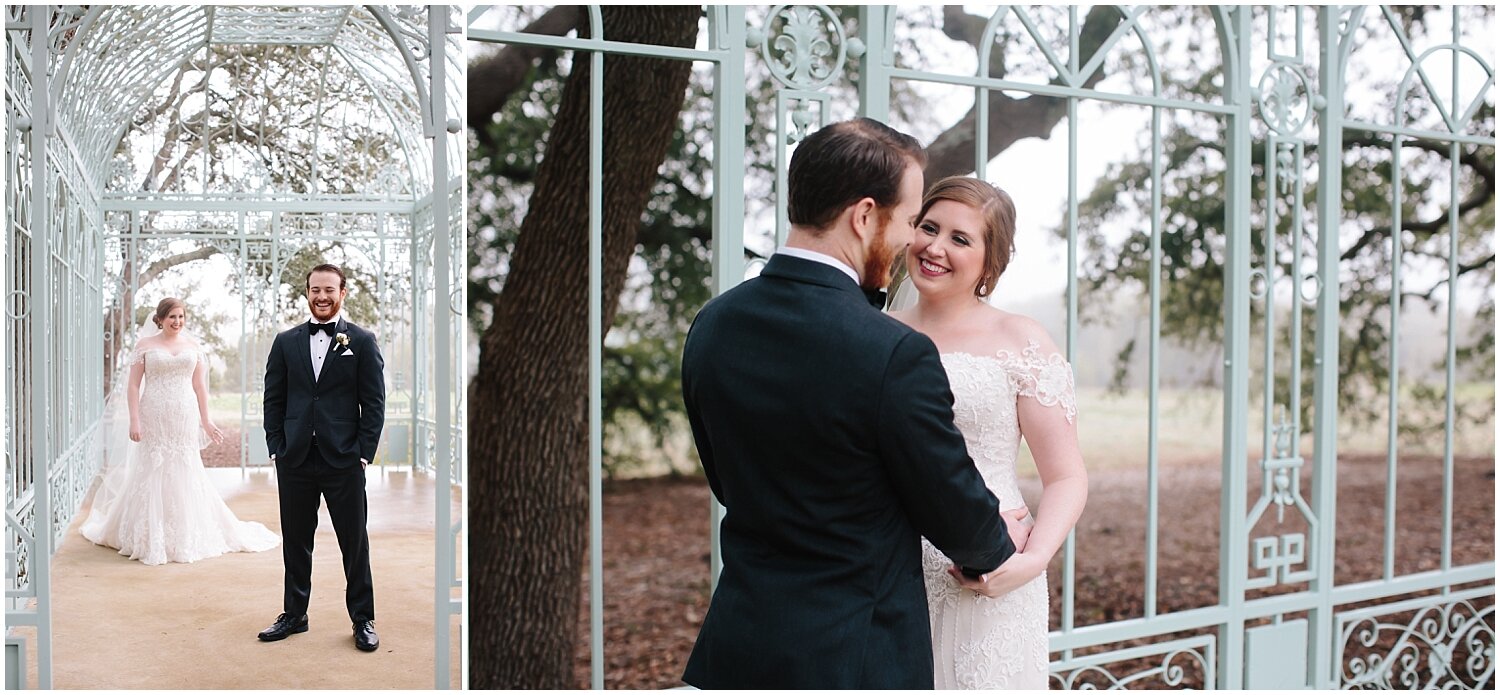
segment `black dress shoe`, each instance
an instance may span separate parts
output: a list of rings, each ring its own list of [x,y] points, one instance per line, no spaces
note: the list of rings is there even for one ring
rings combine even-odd
[[[353,634],[355,645],[359,650],[368,652],[376,650],[379,645],[379,639],[374,629],[374,620],[361,621],[353,624]]]
[[[258,638],[262,641],[276,641],[284,639],[293,634],[308,632],[308,617],[304,614],[295,618],[289,614],[281,613],[272,625],[259,633]]]

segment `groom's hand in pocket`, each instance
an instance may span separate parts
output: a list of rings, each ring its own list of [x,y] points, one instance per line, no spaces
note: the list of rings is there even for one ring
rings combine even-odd
[[[1034,523],[1031,518],[1028,507],[1023,506],[1015,509],[1001,511],[1000,514],[1005,521],[1006,527],[1015,547],[1015,552],[1020,553],[1024,552]]]

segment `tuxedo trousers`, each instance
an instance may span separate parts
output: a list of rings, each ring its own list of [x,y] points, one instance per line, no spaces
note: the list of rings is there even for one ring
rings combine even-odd
[[[351,621],[356,623],[374,619],[373,585],[369,559],[369,544],[366,526],[368,517],[364,467],[358,464],[344,468],[337,468],[329,464],[314,444],[300,466],[277,465],[277,473],[284,567],[284,611],[294,617],[306,614],[310,598],[314,539],[319,520],[320,499],[327,502],[328,510],[341,551],[346,582],[345,602]]]

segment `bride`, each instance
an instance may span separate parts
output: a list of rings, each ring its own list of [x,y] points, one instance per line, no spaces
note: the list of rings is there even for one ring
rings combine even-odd
[[[262,551],[278,546],[280,538],[261,523],[239,521],[209,481],[199,451],[211,441],[220,442],[224,436],[209,418],[207,403],[207,357],[201,345],[185,332],[186,306],[180,299],[162,299],[151,319],[158,330],[144,329],[130,357],[125,395],[128,408],[128,440],[124,433],[106,437],[104,454],[111,461],[102,472],[89,517],[80,528],[82,535],[92,542],[118,549],[120,553],[148,565],[195,561],[237,551]],[[125,424],[117,411],[115,429]]]
[[[923,540],[924,566],[933,641],[936,688],[1048,689],[1048,588],[1045,569],[1084,509],[1088,483],[1077,441],[1072,369],[1036,320],[995,309],[985,302],[1013,254],[1016,210],[1008,194],[985,182],[964,176],[939,180],[925,196],[912,243],[905,255],[910,284],[903,284],[892,306],[911,305],[909,289],[916,288],[916,303],[891,315],[930,337],[939,349],[954,397],[955,422],[979,471],[1004,510],[1023,506],[1015,469],[1020,438],[1026,437],[1044,489],[1027,544],[998,569],[976,581],[964,577],[930,544]]]

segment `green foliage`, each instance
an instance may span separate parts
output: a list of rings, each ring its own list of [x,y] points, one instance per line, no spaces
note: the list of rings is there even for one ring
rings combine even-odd
[[[679,356],[683,335],[710,292],[712,83],[709,71],[695,69],[677,132],[642,219],[636,254],[604,352],[604,418],[608,428],[646,426],[660,444],[681,412]],[[1225,123],[1221,118],[1163,111],[1161,272],[1163,337],[1189,345],[1212,346],[1222,344],[1225,247]],[[470,144],[470,319],[476,332],[489,325],[490,306],[501,299],[510,256],[568,72],[568,55],[542,58],[492,122],[472,125]],[[1085,321],[1107,318],[1109,296],[1145,294],[1150,282],[1151,163],[1147,155],[1111,165],[1079,202],[1081,310]],[[1385,376],[1386,329],[1380,314],[1388,269],[1376,243],[1345,261],[1341,300],[1349,312],[1340,354],[1345,412],[1370,415],[1375,401],[1367,396]],[[1216,54],[1218,42],[1207,9],[1170,8],[1152,12],[1161,61],[1178,61],[1162,67],[1163,96],[1199,100],[1223,88],[1222,66],[1192,63],[1196,56]],[[1389,140],[1355,133],[1344,158],[1346,223],[1368,229],[1389,221],[1390,167],[1373,164],[1389,153]],[[775,97],[762,61],[752,57],[746,96],[745,191],[750,200],[770,199],[774,187]],[[958,38],[963,28],[936,7],[902,8],[895,54],[901,67],[920,70],[974,48]],[[1493,193],[1487,202],[1463,214],[1464,278],[1489,294],[1493,286],[1493,243]],[[892,86],[892,121],[906,124],[926,142],[949,124],[909,82],[898,80]],[[1446,165],[1440,154],[1422,153],[1408,158],[1425,160],[1405,167],[1410,214],[1430,210],[1447,193],[1432,176]],[[1478,309],[1485,329],[1465,337],[1457,352],[1467,375],[1483,375],[1494,356],[1492,296]],[[1025,33],[1001,32],[995,52],[1011,75],[1051,74]],[[1116,49],[1102,67],[1141,94],[1152,90],[1147,63],[1137,54]],[[1265,220],[1263,162],[1256,159],[1251,224],[1259,230]],[[744,231],[749,255],[770,248],[771,229],[756,228],[753,216]],[[1127,366],[1144,348],[1132,340],[1116,353],[1115,385],[1123,385]],[[1412,239],[1411,253],[1430,258],[1442,257],[1442,234]],[[1425,9],[1401,8],[1397,14],[1416,36],[1424,30]],[[852,82],[829,87],[835,106],[857,103]],[[1290,253],[1287,215],[1281,216],[1278,255]],[[628,466],[630,453],[606,451],[607,467]],[[848,30],[854,30],[855,8],[836,7]],[[1315,170],[1316,149],[1308,146],[1301,168]],[[1493,109],[1487,105],[1478,118],[1493,134]],[[1493,168],[1493,149],[1487,149],[1476,166]],[[1266,252],[1258,233],[1251,246],[1257,260]],[[1141,133],[1141,153],[1149,153],[1150,133]],[[765,17],[751,10],[750,24],[762,27]],[[516,26],[525,24],[526,10],[515,10]]]
[[[347,320],[370,328],[377,324],[379,313],[376,292],[375,271],[361,267],[359,257],[349,252],[341,242],[319,242],[300,248],[287,263],[278,280],[279,306],[284,307],[279,323],[290,324],[306,320],[310,314],[306,301],[306,278],[312,268],[323,263],[338,264],[345,274],[348,293],[341,310]]]
[[[630,274],[603,354],[604,421],[620,441],[621,428],[635,428],[643,421],[658,445],[681,422],[680,353],[683,338],[699,308],[711,297],[709,244],[712,234],[713,113],[712,72],[701,65],[692,75],[678,127],[644,212]],[[534,63],[523,87],[513,94],[490,123],[470,124],[469,195],[469,317],[474,330],[481,333],[491,320],[491,306],[500,299],[511,253],[526,210],[538,161],[545,155],[546,143],[569,71],[570,57],[553,55]],[[745,102],[746,116],[745,188],[748,198],[769,199],[774,185],[775,99],[770,76],[759,60],[752,60]],[[893,112],[908,118],[925,107],[899,84],[893,92]],[[772,228],[746,228],[747,258],[760,257],[755,248],[769,248]],[[640,457],[629,451],[606,451],[606,468],[617,471],[630,466]],[[852,104],[856,99],[852,83],[831,87],[835,99]],[[855,7],[835,7],[849,32],[854,30]],[[530,18],[525,10],[516,9],[514,25],[524,25]],[[900,46],[916,56],[914,39],[906,37]]]
[[[1392,259],[1389,245],[1394,188],[1391,137],[1351,128],[1345,131],[1341,178],[1343,190],[1338,287],[1340,293],[1339,406],[1341,419],[1363,427],[1387,417],[1390,374]],[[1179,113],[1167,125],[1162,142],[1160,264],[1162,338],[1208,349],[1222,343],[1226,235],[1224,132],[1219,118]],[[1123,292],[1144,296],[1151,282],[1150,226],[1143,223],[1122,231],[1118,220],[1150,220],[1152,184],[1149,153],[1139,159],[1113,164],[1080,202],[1078,227],[1081,238],[1081,318],[1086,321],[1108,321],[1109,299]],[[1400,170],[1402,192],[1403,316],[1416,310],[1445,313],[1448,293],[1450,150],[1445,144],[1405,139]],[[1492,379],[1494,356],[1494,148],[1463,146],[1459,158],[1458,271],[1460,306],[1478,309],[1470,331],[1458,337],[1456,366],[1462,379]],[[1432,377],[1408,370],[1400,375],[1403,388],[1400,430],[1408,439],[1441,430],[1445,389],[1418,380]],[[1250,208],[1252,268],[1265,267],[1268,258],[1263,233],[1268,218],[1264,141],[1254,143]],[[1316,193],[1317,147],[1311,142],[1293,169],[1311,173],[1301,205],[1305,222],[1301,242],[1306,271],[1316,256]],[[1284,397],[1292,387],[1285,352],[1291,341],[1291,295],[1285,287],[1274,303],[1278,365],[1275,391]],[[1296,253],[1290,194],[1278,196],[1276,244],[1269,254],[1285,276]],[[1305,423],[1312,418],[1313,306],[1303,304],[1301,414]],[[1486,408],[1460,402],[1455,415],[1464,423],[1481,423],[1493,419],[1493,402]],[[1253,355],[1259,360],[1264,328],[1264,302],[1252,301]],[[1475,117],[1480,131],[1493,133],[1493,104],[1486,104]],[[1122,383],[1133,351],[1127,348],[1116,356],[1115,383]],[[1258,390],[1265,365],[1254,364],[1250,383]],[[1425,372],[1442,371],[1447,361],[1439,359]],[[1425,335],[1417,340],[1445,341],[1446,335]]]

